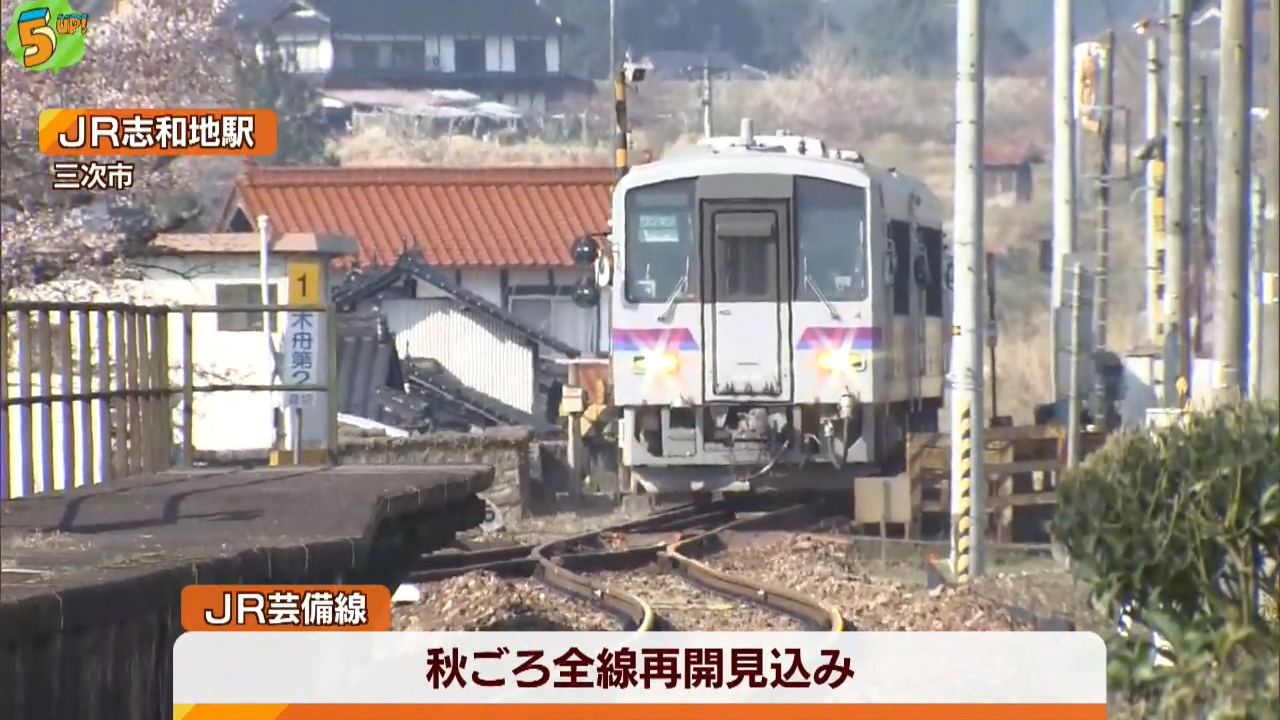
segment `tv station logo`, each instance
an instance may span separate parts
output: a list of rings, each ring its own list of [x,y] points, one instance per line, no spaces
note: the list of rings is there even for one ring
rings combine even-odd
[[[31,71],[60,70],[77,64],[83,57],[86,45],[85,38],[89,30],[89,14],[72,10],[68,0],[29,0],[18,5],[14,10],[12,22],[5,35],[6,46],[25,69]]]

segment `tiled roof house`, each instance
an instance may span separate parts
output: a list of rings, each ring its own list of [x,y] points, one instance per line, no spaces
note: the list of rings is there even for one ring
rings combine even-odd
[[[572,264],[567,248],[575,237],[607,229],[613,170],[608,167],[395,168],[274,168],[249,166],[236,183],[219,220],[220,231],[247,232],[256,228],[256,217],[266,214],[278,232],[338,233],[356,239],[359,252],[354,264],[363,269],[392,267],[407,250],[419,254],[432,273],[538,331],[563,342],[548,345],[556,353],[593,350],[596,312],[577,307],[570,300],[571,289],[586,271]],[[388,314],[394,332],[409,332],[444,293],[433,282],[407,282],[389,295]],[[391,317],[391,305],[404,317]],[[407,346],[405,354],[413,358],[415,349]]]

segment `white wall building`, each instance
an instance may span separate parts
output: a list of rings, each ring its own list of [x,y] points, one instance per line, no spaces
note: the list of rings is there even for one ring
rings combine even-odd
[[[9,300],[116,303],[173,307],[167,318],[170,386],[180,389],[186,363],[190,362],[197,385],[240,384],[271,384],[272,360],[268,354],[262,313],[194,313],[192,359],[183,358],[183,306],[239,306],[261,304],[260,241],[257,234],[165,235],[153,242],[151,255],[138,259],[132,270],[137,279],[117,280],[109,285],[56,281],[33,289]],[[91,436],[94,457],[103,457],[110,444],[112,419],[107,401],[69,402],[75,448],[63,447],[63,402],[38,406],[29,410],[30,436],[26,435],[24,412],[15,406],[8,409],[5,419],[4,495],[12,496],[21,493],[19,473],[29,453],[33,459],[37,492],[110,480],[110,467],[77,459],[72,477],[67,477],[60,462],[65,453],[79,454],[84,434]],[[271,394],[235,391],[195,395],[193,437],[196,451],[263,450],[273,445],[275,421]],[[350,253],[353,245],[345,239],[309,234],[285,234],[273,243],[268,264],[268,303],[288,303],[290,289],[286,274],[290,259],[321,259],[326,266],[334,255]],[[33,386],[34,396],[62,392],[64,383],[56,376],[49,388],[42,388],[38,379],[23,383],[18,363],[22,351],[14,341],[7,344],[7,397],[21,397],[27,383]],[[95,317],[88,329],[88,347],[81,347],[80,314],[71,314],[72,357],[77,361],[87,353],[97,359],[98,348],[114,339],[100,337]],[[180,396],[172,398],[175,449],[182,446]],[[18,313],[6,310],[6,320],[13,340]],[[278,348],[284,317],[275,317],[273,338]],[[51,445],[54,467],[46,467],[47,448]],[[84,391],[77,378],[72,381],[71,392]],[[34,346],[41,346],[38,334],[31,339]],[[49,334],[62,337],[55,325]],[[53,315],[50,324],[60,322],[58,313]],[[112,365],[118,356],[112,349]]]

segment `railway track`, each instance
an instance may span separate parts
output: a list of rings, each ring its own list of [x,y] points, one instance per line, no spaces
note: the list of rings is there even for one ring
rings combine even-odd
[[[604,611],[625,629],[640,631],[734,629],[843,631],[846,623],[839,612],[794,590],[714,568],[705,559],[724,549],[727,534],[801,529],[816,521],[822,509],[817,503],[801,503],[763,509],[740,502],[719,501],[711,503],[682,505],[641,519],[541,543],[488,547],[424,556],[404,582],[431,583],[482,571],[505,577],[530,578],[548,588]]]

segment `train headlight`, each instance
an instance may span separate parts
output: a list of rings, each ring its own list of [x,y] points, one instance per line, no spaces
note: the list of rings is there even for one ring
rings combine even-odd
[[[860,372],[866,369],[866,359],[861,353],[854,353],[841,349],[833,349],[822,352],[818,358],[818,367],[822,370],[829,373],[850,371]]]
[[[678,358],[675,354],[662,352],[637,355],[633,361],[633,367],[637,373],[650,374],[674,374],[678,369]]]

